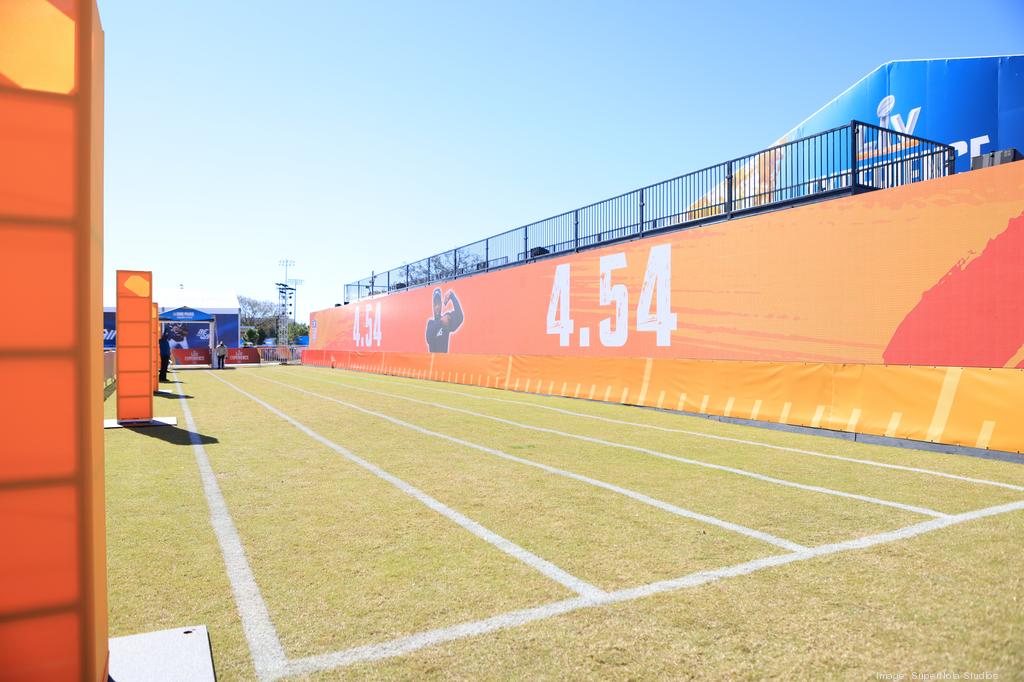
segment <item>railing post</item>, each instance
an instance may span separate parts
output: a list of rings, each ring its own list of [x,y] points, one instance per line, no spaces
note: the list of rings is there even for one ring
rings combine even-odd
[[[577,251],[579,250],[579,223],[578,210],[574,210],[574,250]]]
[[[405,277],[406,284],[406,288],[409,288],[411,284],[410,279],[410,268],[408,264],[405,265],[405,269],[406,279]]]
[[[391,288],[390,275],[390,271],[391,273],[390,269],[387,273],[387,291],[389,294],[392,290]]]
[[[524,252],[523,250],[524,256],[524,261],[529,259],[528,234],[528,229],[525,227],[523,227],[523,236]]]
[[[485,241],[485,271],[489,269],[489,261],[490,263],[489,254],[489,237]]]
[[[642,236],[644,232],[645,204],[645,196],[644,191],[642,188],[639,192],[640,201],[639,202],[639,234]]]
[[[852,193],[855,193],[857,188],[857,166],[858,142],[858,130],[857,121],[853,120],[850,124],[850,134],[851,142],[850,151],[851,157],[850,161],[851,177],[851,182],[850,187]]]
[[[454,249],[452,253],[453,253],[453,271],[452,276],[457,277],[459,273],[458,269],[457,250],[458,249]]]
[[[427,261],[426,275],[426,280],[425,284],[429,284],[432,280],[431,273],[431,260],[429,257],[425,260]]]
[[[727,219],[731,219],[733,210],[733,161],[731,160],[726,162],[726,191],[724,211]]]

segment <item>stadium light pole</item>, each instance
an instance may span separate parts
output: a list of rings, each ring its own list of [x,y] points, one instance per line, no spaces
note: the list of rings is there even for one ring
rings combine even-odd
[[[278,261],[278,265],[284,268],[284,282],[288,282],[288,268],[296,265],[296,261],[292,259],[282,259]]]
[[[279,282],[274,284],[277,287],[279,296],[278,304],[277,325],[278,345],[281,345],[281,340],[283,337],[287,343],[288,306],[295,289],[286,283]]]
[[[278,265],[284,268],[284,277],[283,282],[276,283],[279,294],[278,333],[279,344],[282,337],[282,329],[284,338],[287,342],[287,326],[288,312],[287,308],[289,299],[295,288],[289,286],[288,269],[296,265],[295,259],[286,258],[278,260]]]

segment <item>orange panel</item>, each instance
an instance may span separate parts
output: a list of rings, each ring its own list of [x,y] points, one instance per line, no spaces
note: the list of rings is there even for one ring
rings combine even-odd
[[[151,325],[152,329],[150,355],[151,355],[151,383],[152,391],[155,392],[159,390],[159,365],[160,361],[158,344],[159,338],[158,304],[153,303],[151,313]]]
[[[926,441],[935,439],[929,437],[929,431],[947,368],[926,367],[843,365],[835,368],[833,397],[834,411],[828,427],[837,430],[863,432]]]
[[[959,377],[947,420],[941,436],[942,442],[952,442],[974,447],[990,448],[1018,452],[1024,451],[1024,421],[1021,417],[1024,400],[1024,369],[992,369],[966,368]]]
[[[644,404],[656,406],[661,399],[663,408],[809,426],[828,417],[831,401],[831,371],[828,366],[817,363],[790,363],[666,360],[655,360]]]
[[[118,379],[117,402],[117,420],[122,421],[134,421],[151,420],[153,415],[152,406],[153,332],[152,273],[144,271],[118,270],[116,276],[117,298],[117,369]]]
[[[0,5],[0,241],[6,261],[0,284],[9,294],[0,305],[0,315],[11,321],[0,333],[0,383],[19,388],[0,399],[0,411],[7,420],[0,463],[0,481],[17,483],[0,491],[0,679],[105,681],[107,652],[105,541],[103,494],[102,394],[103,360],[99,343],[102,300],[102,32],[93,0],[81,4],[75,0],[1,0]],[[30,344],[15,336],[15,330],[28,328],[34,332]],[[72,97],[67,95],[78,83],[83,87]]]
[[[103,265],[104,81],[104,37],[95,0],[82,0],[80,31],[87,36],[80,58],[82,74],[78,77],[84,84],[82,98],[91,118],[89,129],[91,154],[87,165],[83,163],[88,179],[87,189],[90,203],[88,217],[90,227],[88,261],[89,302],[87,309],[96,313],[91,316],[88,338],[99,338],[103,318],[99,313],[103,304]],[[104,489],[103,431],[98,427],[104,411],[102,391],[94,390],[90,393],[91,452],[96,455],[88,459],[86,508],[88,517],[83,523],[88,552],[83,573],[87,596],[83,631],[84,635],[83,677],[93,680],[107,681],[108,637]],[[102,380],[102,355],[97,345],[97,355],[88,363],[92,369],[90,386],[99,386]],[[78,0],[58,0],[53,3],[67,11],[67,6],[77,10]]]
[[[133,371],[131,372],[120,372],[118,376],[118,393],[124,392],[123,398],[136,397],[140,397],[144,399],[151,394],[151,387],[149,371]],[[139,349],[131,349],[144,357],[145,361],[149,362],[148,354],[139,352]]]
[[[80,661],[81,649],[79,638],[79,618],[77,613],[62,613],[6,622],[0,621],[0,670],[5,680],[16,680],[20,682],[70,682],[81,679]]]
[[[151,335],[150,324],[146,321],[130,321],[118,315],[117,328],[117,340],[122,343],[118,344],[126,349],[132,348],[138,350],[146,355],[148,362],[149,347],[149,343]]]
[[[124,397],[119,399],[118,405],[119,409],[123,409],[128,414],[143,414],[147,409],[151,409],[152,401],[152,396],[146,397]]]
[[[77,2],[73,0],[4,0],[0,5],[0,43],[4,49],[0,51],[0,81],[22,88],[63,94],[70,93],[75,89],[75,63]]]
[[[0,216],[69,219],[73,217],[75,210],[75,162],[76,158],[75,111],[72,102],[46,98],[35,99],[28,95],[0,92],[0,172]]]
[[[140,322],[145,325],[140,333],[145,333],[146,342],[148,343],[151,333],[150,321],[151,317],[151,303],[147,297],[142,297],[134,298],[129,294],[125,294],[119,297],[117,315],[126,322]],[[140,341],[135,340],[131,343],[134,345]],[[118,333],[120,336],[120,327],[118,327]]]
[[[74,329],[70,322],[74,316],[74,292],[77,275],[74,259],[75,240],[72,228],[17,225],[0,225],[0,242],[3,246],[4,265],[0,270],[0,292],[25,292],[20,296],[0,295],[0,319],[14,321],[0,325],[0,348],[29,347],[36,349],[70,349],[74,342]],[[4,163],[5,151],[0,153],[0,174]],[[31,330],[31,341],[27,339],[23,330]],[[26,299],[32,302],[26,306]]]
[[[0,481],[21,481],[72,476],[77,471],[77,446],[75,437],[76,389],[75,365],[71,357],[39,358],[33,359],[0,357],[0,386],[18,388],[14,390],[0,391],[0,412],[8,424],[16,426],[4,429],[3,444],[3,464],[0,468]]]
[[[129,347],[119,351],[124,353],[126,363],[131,366],[141,366],[142,363],[148,361],[150,356],[149,350],[145,348]]]
[[[393,353],[308,350],[303,353],[304,364],[425,378],[454,383],[506,388],[516,391],[565,396],[812,427],[1020,452],[1024,450],[1024,424],[1019,417],[1019,406],[1024,403],[1024,370],[973,368],[619,358],[587,358],[559,356],[513,356],[443,353]]]
[[[77,532],[78,522],[77,497],[73,485],[35,489],[0,491],[0,515],[5,521],[0,527],[0,571],[0,614],[64,605],[74,602],[79,597],[78,564],[79,557]]]

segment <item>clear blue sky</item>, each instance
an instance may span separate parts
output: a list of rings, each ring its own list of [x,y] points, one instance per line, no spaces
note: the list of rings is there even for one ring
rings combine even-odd
[[[555,213],[765,147],[869,71],[891,59],[1024,53],[1024,4],[1019,0],[776,3],[598,2],[316,2],[176,0],[98,0],[106,35],[106,283],[111,286],[115,268],[153,269],[157,287],[179,283],[273,300],[282,257],[298,262],[289,275],[306,280],[299,292],[299,316],[342,300],[342,284]]]

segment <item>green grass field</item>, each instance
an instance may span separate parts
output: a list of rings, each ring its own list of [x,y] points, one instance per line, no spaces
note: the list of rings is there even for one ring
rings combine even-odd
[[[265,367],[214,372],[195,370],[176,373],[182,398],[156,397],[155,415],[178,417],[179,428],[106,431],[108,554],[112,637],[199,623],[210,627],[219,679],[741,679],[786,678],[912,679],[912,675],[1024,675],[1024,465],[765,430],[632,407],[315,368]]]

